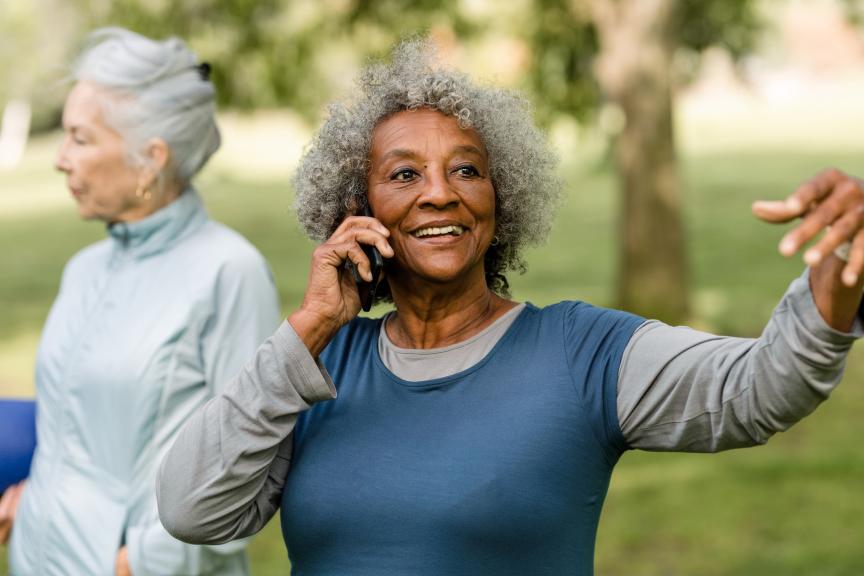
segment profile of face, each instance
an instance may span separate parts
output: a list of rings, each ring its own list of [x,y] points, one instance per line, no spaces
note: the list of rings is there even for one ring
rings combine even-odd
[[[484,281],[484,256],[495,234],[495,193],[490,176],[488,153],[476,130],[461,128],[456,118],[428,109],[400,111],[380,122],[373,131],[368,182],[368,198],[373,215],[390,231],[389,241],[395,252],[395,264],[387,271],[391,279],[400,278],[409,283],[417,277],[429,282],[451,282],[455,280]]]
[[[79,82],[70,93],[64,106],[62,123],[64,136],[55,160],[55,167],[66,175],[68,188],[76,201],[80,216],[85,219],[97,219],[108,222],[132,221],[149,211],[142,200],[136,196],[136,190],[146,176],[142,170],[129,162],[124,141],[120,134],[105,123],[100,103],[110,96],[97,86],[87,82]]]

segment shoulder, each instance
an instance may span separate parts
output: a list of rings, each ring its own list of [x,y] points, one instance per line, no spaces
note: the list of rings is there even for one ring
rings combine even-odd
[[[562,322],[566,330],[581,333],[619,331],[625,331],[631,333],[644,323],[645,319],[637,315],[619,310],[596,306],[580,301],[563,301],[541,308],[529,305],[528,309],[533,311],[539,318],[548,321]]]
[[[356,317],[340,329],[322,353],[322,360],[328,367],[348,361],[352,352],[366,357],[370,356],[372,350],[376,348],[382,318],[376,318]]]
[[[202,262],[208,265],[216,267],[228,266],[233,267],[268,268],[265,259],[250,241],[234,230],[220,223],[213,221],[208,221],[183,244],[182,248],[186,251],[194,253],[201,258]]]
[[[178,277],[182,277],[193,293],[203,289],[208,292],[221,286],[229,287],[227,292],[234,292],[232,286],[239,288],[260,287],[275,291],[275,282],[271,271],[265,259],[255,247],[242,235],[222,224],[208,220],[202,227],[186,238],[165,256],[171,263],[170,267]]]
[[[109,239],[104,239],[87,246],[80,250],[70,258],[65,265],[63,273],[64,281],[68,278],[73,277],[77,275],[90,273],[96,268],[103,266],[106,264],[110,256],[111,245]]]
[[[75,269],[81,267],[85,267],[96,262],[103,263],[110,253],[111,245],[109,239],[103,239],[87,246],[83,248],[71,257],[66,266],[67,269]]]
[[[636,331],[646,321],[639,316],[618,310],[600,307],[579,301],[564,301],[540,309],[530,304],[526,309],[529,314],[528,319],[535,327],[536,335],[532,333],[531,337],[542,340],[554,346],[562,346],[567,356],[573,361],[581,362],[601,354],[621,355]]]
[[[383,318],[356,317],[338,331],[336,335],[330,343],[327,348],[335,348],[337,349],[355,345],[362,343],[367,344],[374,341],[377,346],[377,340],[381,324]]]
[[[245,302],[254,307],[266,306],[278,308],[278,297],[275,281],[266,260],[254,246],[240,234],[221,224],[208,220],[170,250],[162,254],[158,265],[165,282],[177,287],[177,295],[184,294],[189,300],[209,310],[221,310],[221,314],[227,314],[235,302]]]

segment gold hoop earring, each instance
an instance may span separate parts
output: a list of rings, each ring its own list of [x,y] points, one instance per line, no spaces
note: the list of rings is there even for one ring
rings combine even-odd
[[[138,187],[136,189],[135,196],[139,199],[146,201],[148,201],[152,198],[152,194],[150,190],[144,187],[144,185],[139,183]]]

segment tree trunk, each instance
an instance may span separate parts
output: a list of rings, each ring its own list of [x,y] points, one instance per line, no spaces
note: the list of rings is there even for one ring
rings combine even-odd
[[[600,52],[596,64],[597,77],[606,97],[624,113],[623,127],[614,142],[614,155],[621,193],[620,233],[622,240],[618,274],[618,304],[625,309],[647,317],[660,319],[669,323],[680,323],[688,315],[688,289],[686,255],[679,182],[674,142],[671,79],[672,42],[671,23],[676,0],[591,0],[591,13],[600,41]]]
[[[28,100],[10,100],[3,109],[2,117],[0,117],[0,170],[12,169],[17,166],[23,156],[28,139],[31,119],[31,109]]]

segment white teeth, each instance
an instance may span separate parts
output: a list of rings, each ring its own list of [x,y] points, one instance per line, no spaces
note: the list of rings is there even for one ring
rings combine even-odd
[[[421,229],[414,233],[415,237],[436,236],[450,234],[457,236],[461,235],[465,229],[461,226],[457,225],[450,225],[442,227],[433,227]]]

